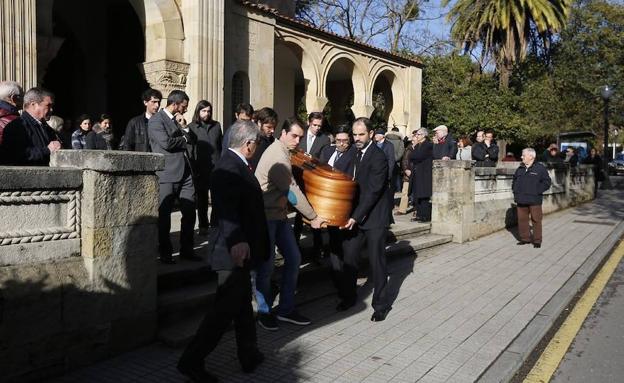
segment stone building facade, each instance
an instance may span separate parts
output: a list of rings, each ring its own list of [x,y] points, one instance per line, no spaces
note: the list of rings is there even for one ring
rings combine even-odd
[[[294,19],[294,2],[275,1],[215,0],[107,0],[92,2],[77,0],[7,0],[0,3],[1,41],[0,78],[15,80],[27,87],[41,85],[57,94],[56,113],[69,119],[85,112],[94,115],[105,112],[112,114],[118,130],[133,115],[141,112],[140,92],[149,85],[162,91],[165,96],[172,89],[184,89],[191,97],[191,107],[202,98],[214,104],[214,118],[230,124],[235,103],[243,101],[250,102],[256,108],[272,106],[282,118],[293,115],[303,104],[307,112],[321,111],[330,103],[334,124],[343,121],[342,111],[350,109],[355,116],[369,116],[374,112],[373,95],[382,92],[386,101],[385,117],[390,125],[412,130],[420,127],[422,66],[419,62],[313,28]]]

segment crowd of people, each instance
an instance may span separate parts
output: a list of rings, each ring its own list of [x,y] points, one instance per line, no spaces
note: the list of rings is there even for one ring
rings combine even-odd
[[[144,112],[130,120],[120,140],[112,135],[110,115],[102,114],[95,125],[88,115],[78,117],[76,131],[68,132],[62,128],[63,119],[52,118],[54,95],[44,89],[33,88],[24,93],[18,83],[2,82],[0,86],[0,162],[11,165],[48,165],[51,153],[62,148],[135,151],[161,153],[165,159],[164,169],[157,172],[159,183],[158,238],[159,260],[165,264],[176,263],[170,236],[172,210],[176,201],[182,214],[179,258],[195,261],[204,261],[194,253],[195,221],[199,220],[199,235],[211,235],[209,262],[219,276],[216,298],[195,336],[180,358],[178,369],[196,382],[213,382],[217,379],[205,370],[203,360],[216,346],[223,332],[234,322],[240,363],[244,372],[252,372],[264,359],[256,343],[256,323],[266,330],[278,331],[281,321],[306,327],[312,321],[297,311],[294,300],[301,258],[299,242],[304,218],[311,225],[315,253],[320,254],[323,247],[321,230],[326,220],[314,210],[297,182],[290,160],[291,151],[300,148],[327,164],[351,176],[358,186],[350,217],[344,228],[328,227],[332,278],[340,299],[337,310],[346,312],[356,304],[358,267],[361,254],[368,254],[373,284],[371,321],[384,321],[392,308],[386,289],[388,280],[385,252],[387,229],[393,220],[393,214],[407,214],[410,203],[414,206],[413,221],[427,222],[431,221],[432,165],[434,160],[475,160],[477,166],[496,166],[500,152],[492,132],[477,131],[474,141],[466,135],[455,140],[444,124],[435,128],[432,135],[426,128],[419,128],[405,138],[398,129],[376,129],[370,119],[361,117],[330,132],[324,130],[325,120],[321,111],[312,111],[304,122],[295,117],[285,118],[277,134],[278,114],[268,106],[256,111],[248,104],[238,104],[234,112],[235,122],[225,130],[212,117],[212,104],[206,100],[197,101],[190,124],[184,118],[190,102],[188,95],[180,90],[172,90],[161,110],[162,93],[150,88],[143,93]],[[537,163],[534,149],[524,149],[522,163],[515,176],[513,188],[518,208],[521,244],[532,243],[538,248],[541,243],[541,194],[551,186],[545,167]],[[274,307],[276,292],[272,283],[277,247],[284,259],[278,305]],[[298,213],[293,226],[287,218],[291,208]],[[252,291],[258,306],[256,319],[252,309]],[[400,191],[403,198],[396,209],[394,195]],[[528,225],[529,219],[534,223],[532,239]],[[209,218],[209,198],[213,201]]]

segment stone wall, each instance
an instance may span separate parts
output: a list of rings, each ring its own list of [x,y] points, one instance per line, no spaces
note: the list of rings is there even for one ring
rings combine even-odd
[[[452,234],[455,242],[463,242],[480,237],[505,228],[516,226],[517,220],[512,188],[513,175],[520,163],[507,163],[500,167],[494,168],[473,167],[473,161],[434,161],[433,169],[432,224],[432,232],[440,234]],[[549,165],[548,169],[552,182],[551,188],[544,193],[543,212],[546,214],[594,199],[594,177],[592,167],[582,165],[572,170],[566,165],[560,165],[555,167]]]
[[[151,341],[156,331],[156,283],[158,182],[154,172],[164,166],[162,155],[96,151],[60,151],[52,156],[50,168],[0,168],[0,249],[0,375],[3,381],[35,381]]]

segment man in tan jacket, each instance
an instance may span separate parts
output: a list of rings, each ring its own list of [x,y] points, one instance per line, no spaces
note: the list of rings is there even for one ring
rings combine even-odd
[[[260,265],[256,271],[256,297],[258,304],[258,322],[263,328],[273,331],[278,330],[277,320],[300,325],[307,325],[311,323],[309,319],[299,314],[294,307],[294,297],[301,260],[301,256],[292,228],[287,219],[287,207],[289,203],[306,218],[310,221],[312,228],[320,228],[323,222],[322,218],[317,215],[298,186],[293,177],[290,159],[290,150],[295,149],[304,134],[303,124],[297,118],[290,118],[284,122],[279,139],[272,143],[263,154],[254,173],[262,188],[266,217],[268,222],[271,254],[268,260]],[[275,245],[279,248],[285,260],[281,282],[279,307],[275,318],[271,313],[271,308],[273,304],[273,296],[271,292],[271,277],[274,267]]]

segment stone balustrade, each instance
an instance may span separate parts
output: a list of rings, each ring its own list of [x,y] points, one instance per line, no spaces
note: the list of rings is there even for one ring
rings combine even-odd
[[[156,308],[158,183],[155,171],[164,168],[163,155],[125,152],[93,151],[60,151],[52,155],[50,167],[0,167],[0,375],[3,381],[35,381],[151,341],[155,338],[157,324]]]
[[[432,222],[432,233],[453,235],[453,241],[460,243],[483,236],[502,229],[515,226],[517,221],[512,189],[513,175],[520,162],[506,163],[496,168],[474,167],[473,161],[434,161],[433,169]],[[549,166],[548,170],[552,181],[552,187],[544,194],[543,211],[546,214],[594,199],[594,176],[592,167],[583,165],[573,169],[564,164],[556,166]]]

